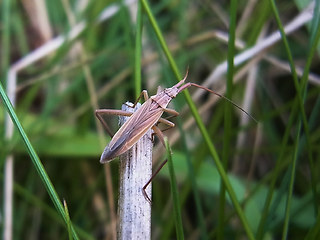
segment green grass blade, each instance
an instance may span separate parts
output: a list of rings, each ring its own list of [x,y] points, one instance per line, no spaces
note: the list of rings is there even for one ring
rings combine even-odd
[[[299,149],[298,146],[299,145],[301,124],[300,124],[298,128],[298,133],[296,137],[295,149],[294,156],[292,161],[291,170],[290,174],[291,174],[290,178],[290,182],[289,187],[287,199],[285,212],[285,216],[283,230],[282,238],[283,240],[287,239],[288,235],[287,237],[288,232],[290,217],[290,212],[292,199],[293,191],[295,176],[297,162],[298,150]]]
[[[39,198],[31,193],[30,192],[29,190],[22,186],[16,183],[14,183],[14,190],[17,195],[18,196],[26,200],[26,202],[32,206],[34,206],[41,210],[43,213],[54,221],[56,221],[64,227],[65,222],[64,221],[60,216],[58,212],[46,203],[42,201],[43,200]],[[93,240],[94,239],[92,235],[85,231],[81,228],[75,225],[74,227],[76,231],[82,239],[88,239]],[[3,175],[1,174],[0,173],[0,177],[1,181],[3,179]]]
[[[68,209],[67,204],[65,200],[63,200],[64,208],[66,217],[67,223],[68,236],[69,240],[70,240],[74,239],[72,237],[71,222]]]
[[[307,93],[306,90],[306,86],[308,82],[309,77],[309,73],[312,62],[313,57],[316,52],[316,51],[320,37],[320,13],[319,11],[320,7],[320,3],[318,2],[317,1],[314,11],[314,16],[312,24],[312,30],[311,28],[312,33],[310,41],[310,46],[311,46],[308,53],[308,56],[304,70],[302,78],[302,89],[305,89],[304,96],[305,98]],[[316,169],[312,160],[312,158],[308,158],[309,162],[309,166],[311,174],[311,182],[314,199],[315,214],[317,215],[319,210],[318,209],[318,204],[320,197],[316,187],[317,185],[317,173]],[[312,123],[312,116],[314,115],[318,108],[316,106],[311,114],[310,121],[308,122]],[[308,140],[307,135],[304,135],[303,138],[306,139],[307,144],[308,146]],[[317,106],[317,104],[314,105]],[[311,127],[312,129],[312,124]]]
[[[6,0],[1,3],[2,7],[2,27],[1,40],[2,44],[1,49],[1,64],[2,76],[4,80],[9,65],[10,53],[10,4],[11,0]]]
[[[203,212],[203,209],[200,198],[198,186],[196,180],[196,176],[194,168],[191,161],[190,152],[187,145],[185,133],[182,127],[181,119],[177,119],[179,131],[181,135],[183,152],[185,153],[186,160],[188,168],[188,174],[189,180],[191,183],[192,190],[196,207],[198,220],[201,233],[201,236],[203,240],[209,239],[206,227],[205,220]],[[181,202],[182,206],[185,201],[185,197]],[[188,185],[187,188],[189,188]]]
[[[194,104],[188,91],[184,90],[184,95],[191,111],[199,128],[202,135],[208,147],[210,153],[215,163],[228,192],[238,215],[243,225],[249,239],[254,239],[253,233],[249,226],[248,222],[240,205],[237,199],[234,191],[229,180],[225,171],[222,165],[216,150],[210,139],[210,137],[203,123],[195,105]],[[142,0],[142,4],[146,12],[150,22],[155,32],[163,50],[175,75],[178,82],[181,78],[177,65],[173,59],[159,27],[156,21],[146,0]]]
[[[315,186],[315,172],[313,169],[313,159],[311,147],[311,143],[309,131],[309,127],[305,113],[304,107],[304,103],[307,93],[307,84],[308,76],[312,58],[315,51],[312,46],[310,49],[312,51],[308,53],[308,57],[306,67],[305,67],[301,84],[299,84],[298,79],[295,68],[292,55],[280,18],[275,2],[271,0],[271,3],[274,14],[280,30],[285,47],[288,57],[293,77],[294,83],[296,89],[299,109],[301,114],[302,123],[304,128],[306,140],[307,144],[306,144],[308,155],[308,159],[311,170],[312,187],[315,197],[315,209],[317,213],[317,203],[316,205],[317,194]],[[287,237],[289,220],[290,220],[289,214],[290,206],[290,200],[292,196],[292,190],[294,181],[295,169],[299,148],[301,142],[299,138],[300,134],[300,129],[301,121],[299,117],[299,124],[294,153],[295,151],[294,158],[292,161],[292,169],[290,181],[290,186],[288,194],[288,198],[286,210],[286,214],[282,237],[284,239]],[[315,39],[317,31],[314,28],[314,27],[318,25],[318,19],[314,19],[313,23],[313,27],[312,37],[311,41]],[[313,44],[310,45],[313,46]]]
[[[306,85],[308,78],[308,74],[309,70],[316,47],[319,40],[319,28],[318,30],[310,49],[307,62],[302,79],[302,83],[299,85],[295,71],[294,65],[290,49],[281,23],[280,18],[275,5],[273,1],[271,1],[272,8],[277,19],[278,24],[283,37],[284,42],[287,52],[291,68],[292,68],[294,82],[296,87],[297,93],[295,100],[292,106],[291,114],[288,122],[281,146],[281,150],[278,156],[273,174],[272,180],[267,198],[264,207],[258,229],[257,234],[257,239],[262,239],[264,233],[264,229],[268,213],[268,211],[272,198],[275,187],[276,181],[279,175],[279,167],[280,163],[284,156],[287,146],[290,132],[294,123],[294,120],[297,116],[297,111],[300,110],[302,116],[302,120],[304,119],[303,116],[305,116],[303,106],[301,106],[302,97],[301,95],[303,91],[306,95]],[[311,146],[310,141],[308,135],[308,123],[304,124],[308,151],[308,158],[310,166],[312,166],[313,160],[312,162]],[[315,179],[315,168],[311,167],[311,179]],[[316,193],[315,187],[313,187],[314,196],[318,195]],[[295,157],[292,162],[295,166]],[[300,146],[295,145],[296,148]],[[316,199],[315,204],[316,206]]]
[[[265,231],[265,226],[267,219],[268,215],[268,211],[272,200],[276,185],[276,182],[280,174],[281,166],[282,161],[287,150],[287,146],[290,135],[290,132],[294,123],[294,120],[296,116],[296,112],[293,110],[297,109],[297,107],[298,101],[296,97],[293,105],[292,108],[292,113],[289,118],[285,132],[283,136],[280,151],[278,155],[274,169],[272,173],[271,181],[266,199],[264,205],[256,236],[257,239],[262,239]]]
[[[176,181],[175,175],[172,158],[172,154],[167,138],[165,138],[165,143],[167,155],[168,165],[170,176],[171,189],[173,202],[174,213],[176,225],[176,229],[177,239],[181,240],[184,239],[183,227],[181,215],[180,204],[178,193],[178,189]]]
[[[275,4],[274,0],[271,0],[271,5],[280,31],[284,46],[286,51],[290,66],[293,78],[295,88],[296,88],[297,95],[299,103],[299,106],[304,126],[307,137],[307,140],[309,144],[310,142],[309,137],[309,133],[308,126],[305,113],[302,94],[305,90],[300,86],[304,87],[304,85],[299,83],[297,74],[294,63],[293,58],[289,45],[283,26],[281,22],[278,10]]]
[[[38,173],[46,188],[53,203],[57,210],[63,218],[66,223],[67,223],[67,219],[61,202],[42,164],[34,149],[25,132],[18,118],[8,97],[5,92],[1,83],[0,84],[0,93],[2,101],[10,116],[20,135],[25,145],[33,163]],[[72,226],[72,232],[74,239],[78,239],[78,237],[75,231]]]
[[[145,10],[151,24],[160,44],[163,49],[164,53],[168,60],[169,64],[172,69],[174,74],[177,79],[181,80],[181,76],[179,72],[178,68],[172,56],[166,43],[159,27],[154,17],[148,4],[146,0],[141,0],[144,10]]]
[[[293,60],[293,58],[285,32],[280,19],[279,13],[274,0],[271,0],[271,5],[279,28],[281,33],[282,38],[287,54],[296,90],[299,107],[301,114],[307,140],[308,145],[310,144],[309,129],[305,113],[302,94],[304,91],[304,89],[300,87],[303,86],[298,82],[298,78]],[[291,172],[289,188],[285,213],[285,218],[284,222],[282,239],[287,239],[288,227],[290,218],[291,198],[292,198],[294,181],[296,167],[297,157],[298,148],[299,148],[300,127],[298,129],[294,153],[294,158],[292,159]],[[308,147],[308,155],[311,162],[313,162],[312,158],[311,149]],[[299,125],[300,126],[300,122]]]
[[[320,235],[320,215],[318,215],[316,221],[316,222],[312,228],[311,227],[308,233],[304,239],[306,240],[310,240],[319,239]]]
[[[232,91],[234,67],[235,43],[236,18],[237,14],[237,0],[232,0],[230,8],[230,25],[229,32],[228,51],[227,58],[228,66],[227,75],[226,92],[226,96],[228,99],[232,99]],[[222,162],[224,169],[227,169],[228,164],[228,160],[230,156],[231,133],[232,127],[231,111],[231,107],[229,103],[225,101],[224,106],[224,126],[223,145],[222,158]],[[225,184],[221,181],[220,195],[219,200],[219,218],[218,235],[218,239],[224,239],[224,222],[226,198],[225,191]]]
[[[295,88],[296,88],[297,97],[298,101],[298,105],[300,112],[303,125],[305,133],[307,144],[307,148],[309,164],[313,162],[313,159],[311,147],[311,143],[309,131],[309,128],[306,116],[304,107],[304,103],[306,95],[306,84],[307,80],[306,78],[302,80],[301,84],[299,83],[292,55],[286,35],[284,31],[284,29],[280,19],[279,13],[274,0],[271,0],[271,5],[278,25],[288,58],[292,74]],[[304,70],[308,72],[308,68],[304,68],[306,69]],[[300,146],[296,146],[297,148]]]
[[[134,74],[135,78],[134,77],[135,85],[135,94],[136,98],[138,98],[141,92],[141,62],[142,42],[142,10],[141,3],[139,0],[137,4],[138,6],[137,10],[136,29],[135,48],[135,60],[134,64],[135,68]]]
[[[315,41],[318,42],[316,39],[319,31],[320,19],[320,2],[318,1],[316,1],[314,9],[314,16],[312,22],[311,32],[311,36],[310,41],[311,43]],[[316,46],[312,52],[311,51],[312,55],[316,52],[317,47],[317,43]],[[312,43],[311,45],[313,45]],[[311,48],[312,50],[312,47]]]

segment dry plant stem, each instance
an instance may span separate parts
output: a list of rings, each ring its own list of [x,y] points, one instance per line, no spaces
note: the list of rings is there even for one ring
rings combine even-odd
[[[256,77],[258,72],[258,65],[254,65],[252,69],[249,71],[244,98],[244,102],[243,105],[245,108],[250,110],[253,103],[254,94],[255,90]],[[238,155],[236,155],[233,162],[232,171],[233,173],[238,174],[246,169],[243,169],[247,162]],[[237,138],[236,149],[241,149],[245,146],[246,146],[247,135],[248,134],[243,131],[241,131],[238,136]],[[250,119],[247,116],[241,115],[240,122],[239,126],[246,126],[249,122]]]
[[[250,48],[235,56],[234,61],[234,65],[237,66],[245,62],[261,52],[272,46],[281,40],[281,36],[279,31],[276,31],[261,41],[256,45]],[[285,33],[288,35],[303,26],[312,19],[313,15],[314,6],[314,2],[311,2],[307,8],[303,11],[295,18],[284,27]],[[227,72],[227,61],[225,61],[218,65],[201,85],[205,87],[208,87],[221,78],[221,76]],[[199,99],[202,94],[200,90],[198,90],[192,95],[192,99],[195,101]]]
[[[12,225],[13,193],[13,189],[14,167],[14,158],[12,154],[11,154],[6,157],[5,162],[4,170],[5,174],[4,181],[4,222],[3,239],[8,240],[12,240]],[[5,130],[5,138],[8,140],[12,138],[13,134],[13,124],[8,113],[6,113]],[[16,86],[15,82],[13,83],[8,82],[7,87],[8,96],[11,101],[13,106],[15,105],[15,90],[14,90]]]
[[[215,30],[211,30],[200,34],[198,34],[188,39],[185,44],[173,43],[169,45],[169,49],[173,52],[175,52],[182,48],[191,47],[205,41],[212,39],[216,39],[224,42],[228,42],[228,34],[222,31]],[[39,77],[24,81],[24,82],[19,84],[16,91],[20,91],[29,86],[36,83],[43,81],[48,78],[52,76],[60,74],[64,72],[69,72],[83,64],[82,62],[79,62],[75,64],[70,64],[69,66],[56,68],[52,71]],[[127,67],[117,75],[109,82],[104,85],[98,92],[98,97],[99,99],[105,95],[110,89],[117,85],[127,77],[131,72],[131,67]],[[145,56],[142,60],[142,64],[145,70],[147,68],[152,64],[156,64],[155,61],[159,58],[158,53],[154,52],[146,53],[145,46],[143,46]],[[245,46],[244,42],[236,38],[236,47],[242,50]],[[16,67],[16,71],[21,69],[27,67],[27,64],[22,66]],[[93,57],[88,57],[90,58],[85,59],[85,62],[91,62]],[[86,109],[89,107],[89,103],[85,105]],[[86,110],[79,110],[80,112],[84,112]],[[153,76],[152,78],[158,78]],[[31,64],[32,62],[28,63]]]
[[[12,154],[11,154],[6,157],[5,162],[4,170],[5,174],[4,185],[4,221],[3,240],[12,240],[12,222],[13,196],[13,192],[14,162],[14,158]],[[8,76],[7,87],[7,94],[13,106],[15,106],[16,94],[15,96],[16,83],[15,79],[10,81]],[[14,127],[12,122],[8,113],[6,113],[5,130],[5,137],[7,140],[11,139],[13,135],[13,131]]]
[[[259,123],[257,129],[253,150],[253,154],[247,177],[247,183],[246,190],[248,195],[250,192],[250,185],[249,183],[253,181],[253,174],[254,174],[257,163],[258,148],[259,150],[260,148],[262,143],[263,133],[263,128],[261,123]]]
[[[53,34],[53,32],[50,23],[45,1],[43,0],[22,0],[21,2],[24,7],[26,10],[28,17],[29,21],[31,22],[32,26],[35,30],[39,36],[39,40],[42,44],[48,41],[52,38]]]
[[[13,209],[13,189],[14,167],[14,158],[12,154],[11,154],[6,157],[5,161],[4,172],[5,173],[4,180],[4,213],[3,240],[12,240],[12,223],[13,215],[12,217]],[[15,91],[16,93],[16,79],[10,79],[8,71],[7,84],[7,94],[14,108],[16,99]],[[13,134],[14,126],[8,113],[6,113],[5,118],[5,138],[8,140],[12,138]]]
[[[5,172],[4,193],[4,222],[3,239],[7,240],[11,240],[12,238],[12,221],[13,191],[13,164],[14,162],[13,155],[10,155],[6,157],[5,164]]]
[[[267,55],[263,57],[264,59],[272,64],[278,68],[284,70],[284,72],[289,73],[291,73],[291,71],[289,63],[287,61],[283,61],[271,55]],[[320,84],[320,76],[314,73],[310,72],[308,77],[310,84],[313,84],[319,86]],[[304,69],[298,65],[295,65],[295,68],[299,77],[302,77]]]
[[[148,181],[151,177],[152,173],[152,145],[153,145],[151,136],[152,132],[150,129],[131,149],[120,156],[120,182],[119,193],[118,212],[119,222],[117,239],[151,239],[151,204],[147,201],[142,192],[142,188]],[[124,104],[122,110],[130,112],[134,112],[140,105],[139,103],[135,109],[134,109]],[[151,185],[150,183],[146,190],[147,195],[151,198]],[[120,117],[120,124],[123,124],[128,117]]]
[[[242,106],[250,111],[253,103],[255,89],[256,83],[256,78],[258,74],[259,65],[259,61],[258,63],[252,65],[252,67],[248,70],[248,74],[246,84],[244,99]],[[243,171],[246,171],[245,168],[247,161],[243,161],[246,159],[241,159],[240,155],[237,154],[234,159],[234,160],[232,164],[232,172],[235,174],[239,174]],[[244,147],[247,139],[247,132],[241,131],[238,136],[237,139],[236,145],[236,149],[240,149]],[[241,115],[240,120],[240,126],[244,126],[248,124],[250,119],[245,116],[246,115]],[[266,30],[265,26],[260,33],[259,39],[258,37],[257,43],[263,39],[265,35]]]
[[[236,36],[240,38],[241,38],[245,30],[245,29],[250,17],[251,16],[258,1],[256,0],[248,0],[245,8],[243,13],[242,14],[237,26],[236,32]]]
[[[40,47],[36,49],[27,55],[20,59],[12,65],[10,67],[8,75],[9,82],[11,78],[15,82],[18,72],[25,68],[26,68],[35,62],[51,54],[61,47],[65,42],[73,40],[80,35],[80,34],[85,28],[87,24],[84,20],[74,26],[68,33],[67,35],[61,35],[54,38],[49,41]],[[105,20],[110,18],[116,14],[120,8],[118,4],[112,4],[102,11],[97,20],[97,24]],[[124,5],[129,5],[135,2],[135,0],[126,0]]]

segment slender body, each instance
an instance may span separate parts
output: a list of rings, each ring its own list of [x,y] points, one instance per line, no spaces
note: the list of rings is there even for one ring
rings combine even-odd
[[[179,88],[183,83],[185,79],[183,79],[177,84],[170,88],[167,88],[153,96],[152,96],[135,112],[131,116],[121,127],[116,133],[113,137],[110,142],[106,147],[101,157],[100,162],[104,163],[110,161],[116,157],[122,154],[131,148],[148,130],[157,124],[161,116],[172,99],[176,97],[179,92]]]
[[[101,122],[109,132],[108,128],[100,114],[106,114],[129,116],[130,117],[120,128],[112,138],[110,142],[106,147],[100,158],[100,162],[104,163],[108,162],[127,151],[151,128],[153,129],[155,133],[159,136],[161,141],[163,142],[162,131],[156,127],[158,122],[162,122],[170,127],[174,127],[174,123],[162,118],[161,117],[164,111],[175,116],[179,115],[179,113],[172,109],[168,109],[167,107],[171,100],[176,97],[178,93],[191,86],[201,88],[214,94],[228,101],[256,121],[252,116],[229,99],[209,89],[191,82],[185,83],[187,75],[184,78],[171,88],[167,88],[153,96],[148,97],[147,91],[143,91],[137,101],[137,103],[142,95],[143,95],[146,101],[137,111],[132,114],[124,111],[106,109],[96,110],[96,115]]]

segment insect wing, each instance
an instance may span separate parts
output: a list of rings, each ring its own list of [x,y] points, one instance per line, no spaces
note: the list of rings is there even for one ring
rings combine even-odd
[[[101,156],[100,161],[102,163],[108,162],[109,161],[118,156],[121,149],[124,144],[122,144],[126,141],[127,137],[127,134],[123,135],[117,140],[114,144],[110,144],[111,142],[106,146]]]
[[[125,144],[128,149],[132,147],[149,129],[157,123],[161,116],[163,112],[163,109],[156,104],[153,100],[149,106],[148,105],[139,112],[140,113],[135,122],[129,123],[132,126],[128,137],[128,141]]]
[[[157,123],[163,112],[162,108],[155,102],[151,99],[149,99],[126,121],[116,133],[108,145],[105,149],[101,157],[100,162],[104,163],[109,161],[118,156],[122,154],[131,148],[151,127]]]

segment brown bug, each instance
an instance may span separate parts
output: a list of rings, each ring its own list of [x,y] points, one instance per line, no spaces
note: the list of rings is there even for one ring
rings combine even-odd
[[[172,99],[176,97],[179,93],[190,86],[194,86],[203,89],[220,97],[228,101],[233,105],[238,108],[256,121],[250,114],[230,100],[222,95],[200,85],[191,82],[185,83],[188,72],[184,78],[171,88],[167,88],[159,92],[155,95],[149,98],[146,90],[143,90],[133,106],[134,107],[142,96],[144,96],[145,101],[142,105],[136,112],[132,113],[120,110],[108,109],[100,109],[95,112],[97,117],[110,134],[110,132],[101,115],[103,114],[127,116],[131,116],[119,129],[112,138],[110,142],[106,147],[101,155],[100,162],[104,163],[108,162],[127,151],[151,128],[159,137],[162,143],[164,143],[162,131],[157,126],[158,122],[165,124],[170,128],[175,126],[175,124],[168,120],[160,117],[165,111],[173,116],[179,116],[178,112],[172,109],[166,108]],[[165,161],[147,183],[143,188],[143,193],[150,202],[150,200],[144,190],[163,166],[167,162]]]

